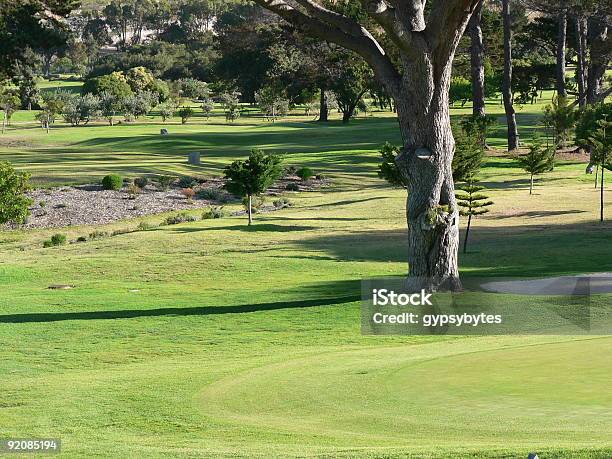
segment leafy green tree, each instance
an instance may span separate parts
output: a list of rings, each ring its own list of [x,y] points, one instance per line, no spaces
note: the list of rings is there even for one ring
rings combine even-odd
[[[336,96],[338,107],[342,113],[342,123],[348,123],[353,116],[356,108],[364,95],[372,85],[373,73],[370,67],[365,63],[361,57],[351,52],[339,50],[334,54],[332,72],[332,78],[330,82],[330,88]]]
[[[491,127],[497,124],[497,119],[495,116],[474,114],[470,116],[462,118],[460,122],[461,129],[469,136],[472,136],[477,138],[480,145],[485,148],[487,147],[487,142],[488,133]]]
[[[467,252],[468,237],[471,225],[471,221],[473,216],[481,215],[489,211],[488,207],[493,204],[486,195],[479,193],[485,188],[475,184],[479,181],[474,177],[470,177],[467,182],[458,186],[459,192],[456,193],[457,203],[460,208],[460,215],[468,217],[463,247],[463,253]]]
[[[65,122],[69,123],[73,126],[78,126],[82,123],[86,125],[92,119],[98,116],[100,107],[100,99],[98,96],[91,94],[85,94],[83,95],[75,95],[67,97],[64,102],[61,112]]]
[[[173,117],[177,109],[177,105],[176,101],[172,100],[168,100],[158,106],[158,110],[163,122],[165,123],[167,119]]]
[[[289,102],[284,91],[275,86],[271,85],[269,86],[265,86],[255,93],[255,99],[265,118],[266,118],[274,122],[279,116],[288,114],[289,109]]]
[[[205,116],[207,121],[208,121],[209,118],[214,109],[214,102],[212,98],[210,97],[205,97],[202,102],[201,107]]]
[[[133,93],[132,89],[128,83],[127,78],[120,72],[116,72],[116,71],[109,74],[87,79],[82,88],[84,95],[89,93],[100,96],[104,93],[112,95],[117,101],[121,101],[132,95]]]
[[[240,106],[239,101],[240,93],[237,91],[232,91],[230,92],[225,92],[220,95],[221,102],[224,109],[226,121],[232,122],[237,119],[240,115]]]
[[[457,102],[461,102],[461,107],[464,107],[467,101],[471,99],[472,95],[472,89],[471,82],[467,79],[461,76],[457,76],[452,78],[451,83],[449,89],[449,100],[451,105],[453,105]]]
[[[108,122],[110,126],[114,126],[114,118],[123,108],[123,99],[118,97],[117,95],[107,91],[104,91],[99,94],[99,105],[100,113]]]
[[[282,157],[272,154],[267,154],[258,149],[252,149],[248,159],[234,161],[224,169],[224,173],[227,180],[225,187],[228,191],[237,196],[248,198],[248,224],[252,225],[252,197],[257,196],[264,192],[277,180],[282,176]]]
[[[19,108],[20,104],[20,100],[17,89],[2,87],[0,89],[0,108],[3,114],[2,130],[3,135],[7,124],[9,124],[13,114]]]
[[[587,173],[592,173],[594,166],[596,171],[595,178],[595,187],[597,187],[598,175],[600,167],[598,162],[594,161],[592,146],[589,140],[599,128],[599,121],[603,119],[612,119],[612,103],[598,103],[600,104],[588,105],[581,111],[577,122],[575,131],[576,139],[576,143],[581,147],[588,151],[591,155],[591,159],[587,168]]]
[[[598,127],[588,139],[592,147],[591,157],[591,161],[599,166],[601,170],[600,175],[600,221],[604,222],[604,173],[605,169],[612,170],[612,122],[605,118],[598,121]]]
[[[530,196],[533,192],[534,176],[542,174],[553,170],[554,166],[554,147],[544,147],[539,139],[536,138],[530,146],[528,154],[515,156],[520,167],[530,174]]]
[[[207,83],[193,78],[187,78],[179,80],[181,93],[181,96],[194,100],[203,100],[211,97],[211,91]]]
[[[25,193],[29,188],[28,180],[30,176],[26,173],[17,172],[8,162],[0,162],[0,225],[11,222],[18,223],[23,223],[29,214],[29,207],[32,202]]]
[[[408,188],[402,176],[396,163],[396,159],[400,152],[400,148],[386,141],[378,152],[381,154],[382,160],[379,166],[378,177],[385,180],[393,186],[400,188]]]
[[[190,107],[186,106],[182,106],[178,111],[177,114],[180,116],[182,124],[186,124],[189,119],[194,115],[194,110]]]
[[[556,148],[561,148],[565,146],[570,139],[577,117],[577,113],[573,106],[569,104],[566,97],[558,96],[554,96],[550,104],[545,107],[542,122],[546,128],[552,131],[554,142]]]

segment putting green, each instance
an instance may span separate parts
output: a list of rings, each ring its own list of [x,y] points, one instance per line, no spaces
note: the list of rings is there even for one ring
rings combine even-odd
[[[203,411],[217,420],[298,437],[303,447],[316,437],[318,443],[343,448],[398,448],[412,450],[425,450],[453,448],[561,448],[565,446],[592,448],[608,445],[612,424],[612,394],[609,389],[611,338],[596,338],[575,340],[567,338],[506,337],[457,340],[418,345],[350,350],[326,353],[260,367],[216,381],[203,391],[199,400]]]

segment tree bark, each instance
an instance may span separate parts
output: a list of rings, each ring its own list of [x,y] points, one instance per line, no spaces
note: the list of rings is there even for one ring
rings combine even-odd
[[[327,122],[328,120],[329,109],[328,105],[327,96],[326,96],[324,88],[321,88],[320,91],[321,91],[320,98],[319,121],[322,122]]]
[[[410,277],[430,279],[433,285],[445,284],[453,289],[460,289],[458,267],[459,229],[459,214],[455,196],[451,165],[455,145],[450,122],[448,93],[452,63],[440,65],[423,60],[419,65],[419,69],[405,76],[406,92],[394,99],[404,146],[396,161],[407,186],[408,195],[406,207],[408,230],[408,256]]]
[[[464,254],[467,253],[467,249],[468,237],[471,224],[471,219],[472,215],[470,214],[468,217],[468,219],[465,236],[464,241],[463,252]]]
[[[252,196],[250,195],[248,195],[248,226],[251,226],[252,222]]]
[[[467,30],[470,37],[470,51],[471,67],[472,89],[473,111],[473,116],[485,116],[485,84],[484,61],[484,50],[483,37],[481,25],[482,9],[482,3],[481,1],[472,15]]]
[[[608,28],[606,24],[595,18],[594,27],[590,27],[592,34],[590,49],[590,59],[587,77],[587,103],[592,104],[599,102],[599,96],[602,89],[605,73],[612,54],[608,32]]]
[[[600,186],[600,222],[604,222],[604,172],[605,168],[603,164],[602,163],[600,181],[601,179]]]
[[[567,93],[565,84],[566,62],[566,54],[565,47],[566,49],[567,26],[567,12],[564,7],[559,13],[558,18],[558,28],[556,50],[556,87],[558,96],[565,98],[567,97]]]
[[[533,193],[533,189],[534,177],[532,173],[530,176],[530,193],[528,194],[532,195]]]
[[[586,105],[586,71],[587,67],[586,60],[586,20],[581,16],[576,17],[576,39],[577,61],[576,73],[578,89],[578,102],[581,109]]]
[[[512,151],[517,149],[519,145],[519,139],[516,121],[515,109],[513,105],[512,90],[511,86],[512,78],[512,36],[510,10],[510,0],[502,0],[502,5],[504,45],[504,69],[502,89],[504,105],[507,123],[507,129],[508,151]]]

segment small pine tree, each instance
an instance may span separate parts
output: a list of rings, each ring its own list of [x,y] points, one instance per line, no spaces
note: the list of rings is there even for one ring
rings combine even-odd
[[[555,147],[560,148],[564,147],[570,139],[572,131],[576,123],[577,117],[577,112],[571,104],[569,104],[566,97],[560,97],[554,96],[550,105],[545,106],[542,122],[546,127],[552,131]]]
[[[466,253],[469,233],[471,225],[472,216],[481,215],[489,211],[488,207],[494,203],[488,200],[488,196],[478,193],[484,189],[484,187],[475,184],[478,180],[473,177],[464,184],[458,186],[459,192],[456,193],[457,203],[460,207],[460,215],[469,217],[468,219],[464,241],[463,253]]]
[[[589,137],[588,141],[592,148],[591,155],[591,162],[600,167],[600,221],[604,222],[604,173],[605,169],[612,169],[612,153],[612,122],[605,118],[597,121],[598,129]]]
[[[483,142],[475,131],[469,131],[456,129],[454,133],[455,141],[455,151],[452,163],[453,178],[455,182],[467,182],[477,175],[481,167],[484,156],[484,151]]]
[[[517,156],[516,159],[522,169],[530,174],[530,195],[533,193],[534,176],[548,172],[553,170],[554,166],[554,147],[544,147],[539,139],[535,139],[531,146],[529,147],[529,151],[526,155]]]
[[[262,150],[256,149],[252,149],[248,159],[234,161],[224,169],[224,174],[227,180],[225,188],[234,195],[248,198],[248,203],[247,207],[248,215],[248,225],[252,225],[252,197],[260,194],[267,190],[282,174],[283,170],[282,165],[282,159],[279,155],[265,154]]]

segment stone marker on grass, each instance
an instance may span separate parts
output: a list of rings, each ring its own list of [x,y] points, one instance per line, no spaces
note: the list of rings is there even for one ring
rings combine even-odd
[[[188,163],[194,165],[200,165],[200,152],[190,152],[189,155],[188,159]]]
[[[162,128],[161,130],[160,128],[160,134],[164,136],[167,135],[168,135],[168,130],[166,128]]]

